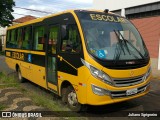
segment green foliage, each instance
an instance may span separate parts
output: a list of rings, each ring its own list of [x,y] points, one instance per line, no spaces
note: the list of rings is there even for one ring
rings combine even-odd
[[[12,75],[8,76],[8,75],[2,72],[0,72],[0,89],[8,87],[14,87],[18,88],[20,84],[19,84],[14,76],[15,75]]]
[[[0,51],[0,56],[3,55],[5,55],[5,52],[4,51]]]
[[[14,20],[14,18],[11,13],[11,12],[15,11],[13,10],[13,6],[15,6],[15,2],[12,0],[0,0],[0,26],[5,27],[5,26],[9,26],[10,23],[11,25],[13,18]]]
[[[0,103],[0,111],[4,110],[6,107],[5,105]]]

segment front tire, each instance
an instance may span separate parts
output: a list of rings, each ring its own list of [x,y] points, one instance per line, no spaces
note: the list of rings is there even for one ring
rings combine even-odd
[[[71,86],[66,87],[68,88],[63,88],[62,91],[62,101],[63,103],[68,105],[69,108],[73,111],[77,112],[81,111],[81,108],[82,106],[78,101],[76,93],[73,87]]]
[[[73,87],[69,86],[67,89],[66,93],[67,97],[67,104],[69,108],[73,111],[76,111],[77,112],[81,110],[81,104],[78,102],[77,95]]]
[[[17,72],[18,76],[18,80],[22,83],[26,81],[25,80],[22,76],[20,68],[19,67]]]

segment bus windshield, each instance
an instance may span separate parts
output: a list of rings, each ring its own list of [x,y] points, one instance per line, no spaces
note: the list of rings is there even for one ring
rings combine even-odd
[[[148,56],[148,52],[144,43],[139,33],[133,25],[126,19],[122,17],[109,14],[101,14],[103,13],[95,14],[97,13],[91,14],[84,14],[80,13],[79,16],[83,30],[85,38],[86,45],[89,52],[91,54],[96,57],[100,59],[109,60],[132,60],[143,59]]]

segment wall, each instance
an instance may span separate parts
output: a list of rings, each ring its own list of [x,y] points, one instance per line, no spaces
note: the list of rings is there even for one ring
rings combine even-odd
[[[6,33],[6,31],[7,27],[3,28],[4,27],[0,27],[0,36],[3,35],[7,34]]]
[[[160,0],[93,0],[93,8],[98,9],[104,9],[115,10],[131,7],[141,5],[155,2],[159,2]]]
[[[152,70],[153,76],[160,76],[160,70],[158,70],[159,51],[159,47],[160,33],[160,16],[156,16],[158,17],[152,17],[136,19],[131,20],[133,23],[138,29],[142,36],[149,51],[151,59]],[[159,65],[160,67],[160,62]]]
[[[145,18],[135,19],[131,20],[133,24],[134,24],[141,34],[146,44],[149,51],[151,59],[152,58],[158,58],[159,48],[159,39],[160,35],[159,37],[160,31],[160,16],[156,16],[158,17],[151,17]]]
[[[4,47],[5,45],[4,46],[6,38],[6,33],[7,27],[3,28],[4,27],[0,27],[0,39],[1,39],[0,43],[1,41],[0,45],[2,45],[2,50],[4,50]]]
[[[159,35],[159,50],[158,63],[158,70],[160,70],[160,33]]]

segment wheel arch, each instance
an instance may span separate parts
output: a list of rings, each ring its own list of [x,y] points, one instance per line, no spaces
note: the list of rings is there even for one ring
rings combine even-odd
[[[17,63],[15,67],[16,72],[18,72],[19,66]]]
[[[71,86],[74,88],[72,84],[67,80],[65,80],[61,83],[60,88],[60,92],[59,92],[61,97],[62,93],[62,89],[64,88],[68,88],[66,87]]]

